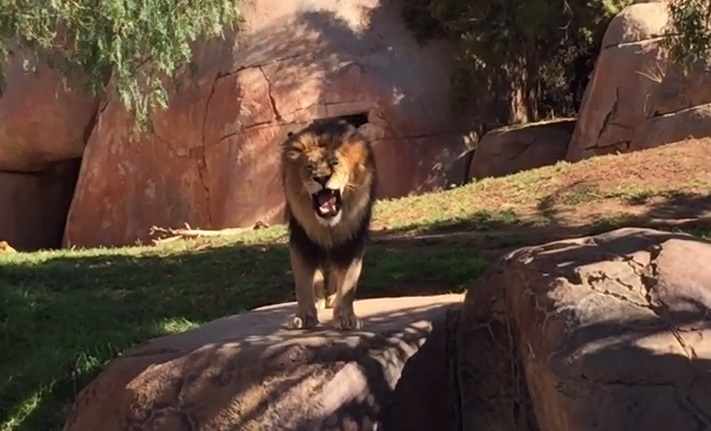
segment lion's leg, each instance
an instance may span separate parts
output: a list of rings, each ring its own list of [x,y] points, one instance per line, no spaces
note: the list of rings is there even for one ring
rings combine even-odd
[[[324,271],[324,274],[325,280],[323,284],[324,300],[324,309],[333,308],[334,303],[336,294],[333,289],[333,285],[328,281],[327,275]]]
[[[326,297],[325,304],[325,308],[333,308],[335,303],[336,293],[334,292],[329,292],[327,296]]]
[[[361,329],[362,323],[359,318],[355,315],[353,304],[358,283],[362,269],[364,251],[361,247],[349,262],[332,262],[331,270],[328,278],[333,290],[335,294],[333,301],[333,322],[336,329],[343,330]]]
[[[324,280],[324,273],[319,267],[316,271],[314,279],[314,288],[316,308],[320,310],[327,308],[328,304],[328,300],[326,294],[326,288]]]
[[[303,255],[298,248],[292,245],[290,248],[290,259],[295,286],[295,291],[297,299],[297,313],[290,321],[288,325],[289,329],[305,329],[314,327],[319,324],[316,309],[314,290],[317,273],[320,272],[318,262],[314,259],[310,259]]]

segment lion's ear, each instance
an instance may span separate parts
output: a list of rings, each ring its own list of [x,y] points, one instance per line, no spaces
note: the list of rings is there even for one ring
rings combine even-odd
[[[292,149],[285,151],[286,158],[292,161],[296,161],[300,156],[301,152],[297,150],[293,149]]]
[[[284,157],[288,160],[294,161],[298,159],[303,151],[303,147],[300,142],[291,140],[289,136],[289,138],[281,143],[281,147]]]

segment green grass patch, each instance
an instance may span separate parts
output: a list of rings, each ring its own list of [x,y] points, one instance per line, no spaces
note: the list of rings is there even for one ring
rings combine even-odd
[[[253,232],[238,241],[229,238],[212,241],[188,241],[155,248],[140,247],[10,254],[0,256],[0,368],[5,376],[0,382],[0,431],[52,431],[61,429],[74,397],[107,363],[128,347],[152,337],[183,331],[207,321],[263,305],[293,300],[294,296],[283,227]],[[368,251],[359,298],[367,297],[460,292],[486,268],[487,260],[463,245],[439,246],[390,246],[373,244]]]
[[[178,241],[157,246],[141,246],[110,249],[64,250],[0,255],[0,370],[0,431],[60,431],[75,395],[112,359],[131,346],[152,337],[184,331],[207,321],[264,305],[294,300],[284,226],[278,226],[234,236]],[[581,207],[600,207],[600,214],[589,215],[589,229],[597,233],[625,226],[643,225],[648,214],[637,206],[634,211],[624,212],[624,207],[658,197],[670,197],[666,210],[690,204],[702,213],[708,205],[708,181],[685,178],[666,188],[653,188],[642,178],[639,183],[601,190],[594,183],[578,185],[570,175],[597,171],[597,164],[617,161],[616,156],[606,156],[573,164],[566,163],[495,179],[487,179],[441,192],[377,202],[373,226],[397,237],[394,241],[374,240],[367,251],[362,282],[356,295],[360,298],[462,292],[483,272],[499,250],[542,241],[542,237],[530,233],[540,226],[565,229],[567,220],[575,221]],[[475,241],[447,239],[450,232],[474,232]],[[690,233],[709,238],[707,229],[690,229]],[[434,234],[421,241],[408,238],[413,234]],[[649,209],[666,209],[656,199]]]

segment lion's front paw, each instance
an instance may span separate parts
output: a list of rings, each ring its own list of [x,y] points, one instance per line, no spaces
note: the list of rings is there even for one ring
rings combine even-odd
[[[360,330],[363,326],[362,321],[356,316],[353,310],[345,311],[347,310],[342,310],[338,311],[334,311],[333,326],[334,324],[335,329],[344,331],[353,330]]]
[[[334,308],[336,296],[335,292],[334,294],[330,294],[324,297],[317,297],[315,301],[315,305],[318,310],[330,309]]]
[[[287,323],[287,329],[307,329],[312,328],[317,326],[319,322],[317,317],[311,314],[307,314],[301,315],[298,314],[293,316]]]
[[[334,293],[329,295],[328,295],[325,300],[325,308],[334,308],[334,306],[336,298],[336,294]]]

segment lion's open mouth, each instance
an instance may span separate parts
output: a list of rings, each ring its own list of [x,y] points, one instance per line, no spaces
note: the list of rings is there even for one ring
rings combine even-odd
[[[327,219],[338,215],[341,209],[341,195],[338,190],[324,189],[312,195],[313,205],[318,216]]]

